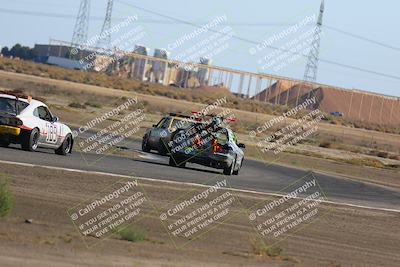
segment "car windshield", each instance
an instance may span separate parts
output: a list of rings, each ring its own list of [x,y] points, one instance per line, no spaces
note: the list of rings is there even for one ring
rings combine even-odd
[[[186,129],[193,125],[193,122],[189,120],[185,119],[180,119],[174,118],[171,125],[171,129],[172,128],[178,129],[176,128],[182,129]]]
[[[13,99],[2,97],[0,97],[0,112],[14,114],[18,115],[22,112],[21,111],[25,109],[29,104],[25,102]],[[17,103],[17,108],[16,106]]]

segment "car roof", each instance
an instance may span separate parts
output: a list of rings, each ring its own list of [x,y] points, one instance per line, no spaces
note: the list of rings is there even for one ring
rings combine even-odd
[[[20,101],[27,103],[31,105],[38,106],[46,106],[47,108],[47,105],[40,101],[32,99],[30,102],[28,99],[22,98],[17,98],[16,96],[8,94],[0,94],[1,99],[2,98],[17,99]]]

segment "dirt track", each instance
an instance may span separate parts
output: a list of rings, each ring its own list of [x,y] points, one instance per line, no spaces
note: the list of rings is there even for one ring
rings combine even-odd
[[[276,245],[283,250],[280,257],[256,256],[249,241],[256,236],[246,216],[235,216],[201,237],[177,249],[158,218],[158,213],[147,208],[143,209],[149,216],[134,225],[148,232],[147,240],[136,243],[120,240],[114,237],[102,241],[92,248],[87,248],[67,215],[66,210],[118,181],[120,177],[92,175],[27,167],[22,172],[20,167],[0,164],[0,171],[8,175],[16,201],[14,210],[8,217],[0,221],[0,266],[202,266],[206,264],[210,266],[400,266],[400,234],[398,230],[400,226],[400,213],[366,210],[321,204],[320,211],[329,211],[326,216],[322,216],[300,231],[286,235],[284,240]],[[165,183],[138,180],[151,198],[153,204],[162,210],[170,202],[196,188]],[[236,195],[244,207],[251,206],[266,197],[241,193]],[[32,224],[24,223],[25,219],[34,219]],[[231,208],[235,211],[241,211],[237,205]],[[92,241],[98,239],[91,237],[85,237]]]

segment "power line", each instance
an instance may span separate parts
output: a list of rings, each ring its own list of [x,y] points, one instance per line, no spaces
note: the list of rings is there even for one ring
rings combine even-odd
[[[70,19],[75,19],[76,15],[56,13],[51,13],[32,11],[26,11],[0,8],[0,13],[7,13],[20,15],[24,15],[55,18],[61,19],[65,18]],[[361,40],[381,46],[390,49],[397,51],[400,51],[399,47],[394,46],[359,35],[349,32],[327,25],[323,25],[323,27],[332,31],[352,37]],[[233,22],[231,23],[221,23],[221,25],[224,25],[240,27],[289,27],[295,25],[295,23],[251,23]],[[179,21],[164,20],[150,19],[142,20],[136,22],[138,23],[161,24],[169,24],[173,25],[178,24],[187,24]],[[89,20],[104,20],[104,17],[95,16],[91,16]],[[115,20],[123,20],[127,18],[112,18]],[[206,22],[197,22],[193,24],[203,24]]]
[[[319,61],[327,64],[334,65],[344,68],[355,70],[372,74],[384,77],[393,79],[400,80],[400,76],[393,75],[379,72],[358,67],[329,60],[321,58],[320,57]],[[120,3],[137,9],[155,15],[179,22],[193,27],[200,28],[200,26],[191,22],[187,21],[167,15],[154,11],[144,8],[140,7],[136,5],[119,0],[116,1]],[[264,45],[267,47],[276,50],[294,55],[299,55],[305,58],[309,56],[301,53],[293,52],[289,50],[269,45]],[[234,39],[256,45],[261,43],[248,39],[235,35],[230,35]],[[211,29],[208,29],[209,31],[223,35],[228,35],[227,33],[226,33]]]
[[[0,13],[6,13],[20,15],[36,16],[41,17],[57,18],[64,19],[64,18],[71,19],[76,19],[76,15],[70,14],[64,14],[51,12],[29,11],[18,10],[12,9],[8,9],[0,8]],[[268,26],[273,27],[282,27],[295,25],[290,23],[242,23],[238,22],[236,23],[222,23],[222,25],[237,26],[250,27],[257,26],[264,27]],[[172,24],[170,25],[183,24],[180,22],[168,20],[150,19],[144,19],[136,22],[138,23],[161,24]],[[95,16],[90,16],[90,20],[99,20],[103,21],[105,17]],[[122,17],[113,17],[113,20],[122,20],[127,19]],[[201,22],[197,22],[195,23],[201,24]]]
[[[353,37],[354,38],[369,42],[383,47],[391,49],[396,51],[400,51],[400,48],[390,45],[384,43],[379,41],[373,40],[369,38],[365,37],[345,31],[339,29],[331,26],[324,25],[323,27],[336,32]]]
[[[55,13],[50,13],[31,11],[25,11],[8,9],[0,8],[0,13],[6,13],[27,15],[44,17],[59,18],[63,18],[74,19],[77,17],[74,15]],[[333,61],[324,59],[319,60],[327,64],[339,66],[345,68],[351,69],[384,77],[393,79],[400,80],[400,76],[396,76],[362,68]],[[170,16],[165,15],[155,12],[121,1],[116,1],[121,3],[144,11],[150,13],[169,19],[170,24],[183,24],[198,28],[199,26],[196,24],[178,19]],[[340,31],[344,34],[353,35],[357,38],[367,40],[372,42],[392,49],[399,50],[400,49],[393,46],[387,45],[364,37],[356,35],[336,29],[334,30]],[[272,49],[290,53],[293,55],[299,55],[306,58],[307,55],[290,51],[276,47],[270,46],[266,46]],[[240,37],[236,35],[233,35],[232,38],[255,45],[260,44],[259,42],[254,41]],[[156,23],[165,24],[169,21],[161,20],[153,20],[150,19],[146,20],[142,20],[139,22],[148,23]],[[272,24],[259,24],[257,25],[282,26],[289,26],[294,24]],[[93,20],[102,20],[105,18],[101,17],[91,16],[90,19]],[[209,29],[209,30],[223,35],[227,34]],[[115,20],[121,20],[124,18],[115,18]],[[249,23],[247,25],[254,25],[256,24]],[[237,22],[236,25],[240,25]]]

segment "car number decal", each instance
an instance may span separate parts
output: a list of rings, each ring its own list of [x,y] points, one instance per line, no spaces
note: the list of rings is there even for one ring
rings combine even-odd
[[[51,143],[56,143],[57,141],[57,126],[52,124],[46,124],[47,135],[46,136],[46,142]]]

